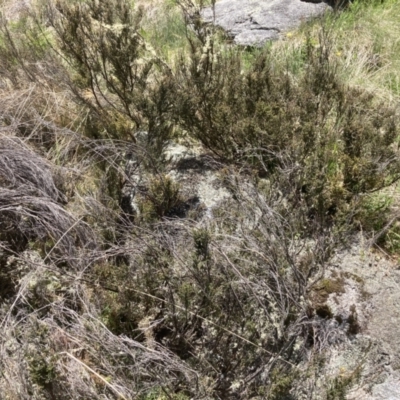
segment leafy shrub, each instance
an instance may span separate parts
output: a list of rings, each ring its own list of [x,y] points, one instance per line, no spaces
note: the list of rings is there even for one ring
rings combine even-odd
[[[116,327],[114,319],[107,322],[110,329],[153,346],[160,345],[170,350],[207,380],[214,396],[247,398],[258,393],[261,387],[277,396],[288,393],[293,382],[289,377],[293,374],[292,365],[308,345],[308,324],[315,324],[313,317],[309,320],[302,299],[306,296],[308,275],[317,273],[329,259],[330,237],[317,242],[309,252],[314,256],[305,266],[297,255],[299,250],[287,236],[296,223],[297,215],[287,222],[269,208],[276,203],[261,200],[241,198],[239,194],[252,189],[241,182],[237,203],[229,204],[220,215],[236,227],[235,237],[218,234],[218,223],[209,224],[208,229],[194,226],[193,230],[176,220],[159,222],[151,232],[138,229],[138,239],[130,243],[131,263],[117,280],[116,288],[118,295],[101,299],[104,305],[124,305],[123,319]],[[255,229],[248,222],[257,207],[263,211]],[[180,387],[183,394],[196,395],[193,388],[181,380]],[[270,368],[281,372],[271,373]]]

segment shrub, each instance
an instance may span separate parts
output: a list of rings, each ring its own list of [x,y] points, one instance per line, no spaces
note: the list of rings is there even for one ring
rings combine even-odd
[[[335,64],[331,57],[331,43],[323,31],[317,47],[309,39],[305,45],[305,70],[296,81],[273,61],[267,52],[262,53],[248,70],[244,71],[237,51],[220,52],[213,44],[213,36],[200,37],[192,47],[189,66],[182,57],[176,75],[181,88],[176,111],[183,128],[219,157],[229,162],[242,163],[259,170],[260,175],[276,179],[285,174],[290,174],[290,185],[298,189],[295,199],[303,198],[306,202],[310,213],[324,225],[329,216],[341,211],[347,212],[353,201],[358,195],[378,190],[399,179],[400,167],[397,148],[398,120],[395,110],[375,100],[371,94],[345,86],[338,77]]]
[[[150,221],[156,219],[160,219],[166,216],[173,216],[174,210],[182,204],[179,185],[166,175],[152,178],[145,193],[143,193],[139,202],[139,210],[145,220]]]
[[[101,3],[92,0],[85,2],[73,2],[57,1],[54,5],[50,3],[45,8],[46,16],[55,33],[59,50],[67,62],[71,78],[70,85],[77,99],[91,110],[88,121],[91,133],[97,138],[106,136],[117,139],[128,139],[135,140],[134,133],[139,130],[146,130],[148,134],[148,146],[147,151],[159,157],[166,141],[170,138],[171,126],[169,115],[174,89],[170,81],[170,69],[155,53],[153,49],[145,42],[140,32],[142,15],[141,8],[134,12],[129,1],[109,1]]]
[[[148,45],[141,34],[141,10],[133,11],[129,1],[47,1],[34,27],[47,33],[30,47],[20,43],[22,32],[4,29],[0,52],[8,57],[13,84],[28,87],[31,82],[48,82],[56,97],[64,92],[67,104],[76,114],[52,114],[40,104],[46,90],[25,111],[15,99],[1,118],[23,140],[0,140],[0,221],[2,297],[0,312],[3,337],[0,367],[8,373],[0,378],[0,388],[9,398],[99,398],[103,396],[126,398],[295,398],[295,388],[306,379],[314,354],[324,353],[333,328],[327,321],[334,315],[325,303],[330,293],[343,291],[343,278],[323,278],[332,255],[357,220],[370,229],[380,228],[389,207],[371,194],[399,179],[397,115],[363,90],[347,87],[339,78],[329,38],[323,30],[319,43],[309,37],[301,48],[296,74],[275,60],[269,47],[244,65],[242,52],[219,45],[212,28],[203,24],[193,1],[182,0],[189,54],[184,54],[170,67]],[[167,175],[168,167],[163,164],[163,148],[174,132],[213,154],[223,164],[217,182],[229,190],[231,197],[198,220],[176,218],[183,203],[180,185]],[[354,376],[329,380],[326,396],[343,398]],[[142,218],[131,216],[130,204],[133,185]],[[356,310],[352,308],[349,335],[359,331]]]

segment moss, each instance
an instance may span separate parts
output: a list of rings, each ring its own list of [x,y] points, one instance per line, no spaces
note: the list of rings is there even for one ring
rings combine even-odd
[[[285,400],[283,399],[289,400],[293,398],[290,394],[290,391],[296,378],[297,374],[295,371],[285,371],[280,368],[275,368],[272,372],[270,377],[271,381],[271,385],[268,391],[268,399],[277,400]]]
[[[320,281],[313,287],[312,291],[311,296],[313,303],[317,305],[317,306],[324,305],[328,299],[329,295],[335,293],[345,293],[345,287],[344,289],[345,282],[344,278],[340,277],[334,278],[325,278]]]
[[[43,357],[41,354],[36,354],[29,357],[28,362],[29,366],[30,376],[33,382],[43,387],[47,387],[49,385],[55,380],[57,376],[55,364],[56,360],[54,357],[48,358]]]

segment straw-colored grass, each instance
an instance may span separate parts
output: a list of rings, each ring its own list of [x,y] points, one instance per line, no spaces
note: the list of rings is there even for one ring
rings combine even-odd
[[[373,239],[390,219],[390,206],[398,201],[392,191],[369,193],[399,178],[394,120],[400,97],[399,79],[400,61],[399,1],[355,2],[348,10],[310,22],[261,49],[235,49],[220,36],[215,37],[215,55],[208,39],[201,43],[193,37],[193,49],[187,43],[184,11],[172,0],[137,0],[131,4],[145,8],[141,29],[118,43],[118,30],[94,22],[89,33],[87,21],[80,26],[82,47],[62,47],[63,29],[55,16],[33,6],[35,23],[19,2],[4,0],[1,4],[10,23],[0,20],[0,179],[0,399],[121,399],[156,400],[282,398],[306,391],[311,400],[314,388],[330,387],[319,357],[342,333],[329,317],[319,318],[318,308],[313,293],[334,252],[360,225]],[[170,144],[176,138],[196,146],[210,165],[208,172],[230,196],[208,214],[200,206],[179,219],[170,211],[185,202],[185,183],[174,182],[161,152],[154,151],[153,143]],[[387,248],[399,252],[399,227],[388,235]],[[139,52],[127,62],[124,54],[113,54],[116,44]],[[321,82],[309,80],[308,71],[320,71]],[[360,95],[356,88],[374,94],[374,99]],[[122,70],[132,73],[125,82],[119,74]],[[328,77],[333,77],[338,86],[330,87]],[[153,127],[152,138],[142,132]],[[134,193],[137,207],[131,210]],[[189,189],[196,179],[190,176]]]

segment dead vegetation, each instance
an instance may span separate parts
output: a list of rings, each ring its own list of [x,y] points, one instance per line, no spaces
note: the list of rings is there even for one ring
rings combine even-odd
[[[339,289],[339,282],[322,279],[335,250],[352,234],[361,211],[363,196],[399,180],[398,142],[398,114],[361,90],[347,87],[338,78],[330,54],[329,38],[322,32],[319,48],[308,43],[303,54],[305,67],[295,80],[265,53],[246,69],[238,52],[215,42],[210,28],[203,25],[190,2],[179,2],[186,18],[189,52],[170,65],[148,45],[141,34],[140,11],[132,10],[130,2],[56,2],[45,2],[25,18],[27,31],[2,19],[1,30],[0,194],[1,362],[0,390],[5,399],[84,399],[296,398],[305,376],[311,374],[335,333],[325,306],[326,294]],[[179,215],[175,210],[184,200],[180,186],[169,177],[163,150],[172,139],[196,142],[220,165],[219,180],[232,196],[214,209],[212,219],[201,213]],[[132,207],[132,195],[139,204],[138,210]]]

